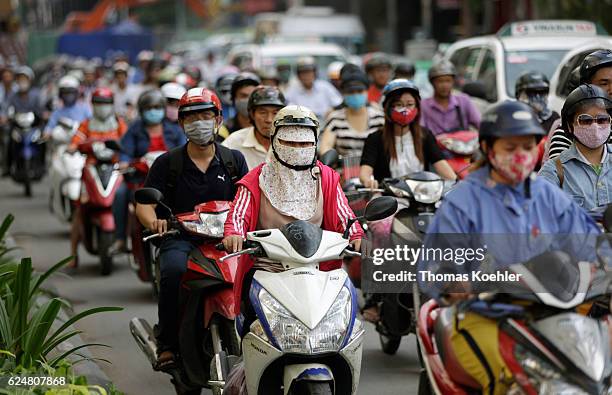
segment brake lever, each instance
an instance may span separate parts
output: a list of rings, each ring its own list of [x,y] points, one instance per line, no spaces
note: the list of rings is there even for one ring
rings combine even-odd
[[[248,254],[252,254],[256,253],[259,249],[259,247],[251,247],[253,248],[249,248],[233,253],[229,254],[220,258],[219,261],[222,262],[226,260],[234,257],[243,255]]]
[[[149,240],[164,236],[172,235],[180,233],[178,230],[171,230],[164,233],[158,233],[147,236],[142,239],[143,241],[144,242],[149,241]]]

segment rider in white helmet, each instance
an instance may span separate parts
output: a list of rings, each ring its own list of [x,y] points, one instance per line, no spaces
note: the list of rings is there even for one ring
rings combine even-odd
[[[181,98],[186,91],[185,87],[180,84],[173,82],[169,82],[161,86],[161,91],[163,95],[166,99],[165,115],[168,120],[178,125],[178,116],[179,102]]]
[[[91,111],[89,106],[80,99],[80,83],[74,76],[66,75],[59,80],[58,85],[58,96],[62,103],[61,107],[53,111],[45,128],[45,134],[48,135],[53,129],[61,118],[68,118],[78,123],[80,123],[86,119],[91,117]]]

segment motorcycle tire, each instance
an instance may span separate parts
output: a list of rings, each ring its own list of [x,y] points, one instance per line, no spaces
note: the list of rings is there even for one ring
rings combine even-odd
[[[379,337],[382,350],[385,354],[391,355],[395,355],[401,343],[401,337],[395,336],[387,336],[379,333]]]
[[[201,393],[201,389],[185,390],[178,387],[180,386],[175,385],[175,390],[177,395],[200,395]]]
[[[23,180],[25,196],[28,197],[32,197],[32,192],[30,174],[30,164],[31,166],[30,160],[25,160],[23,163],[24,169],[23,167],[23,172],[24,176]]]
[[[100,260],[101,268],[101,274],[105,276],[111,274],[113,266],[113,256],[108,252],[114,240],[114,233],[110,232],[99,231],[98,248],[98,252]]]
[[[434,393],[431,387],[431,386],[428,375],[425,369],[422,369],[419,375],[418,391],[418,395],[433,395]]]
[[[299,381],[293,386],[292,386],[289,392],[290,395],[329,395],[333,394],[332,388],[332,384],[330,382],[320,381]]]

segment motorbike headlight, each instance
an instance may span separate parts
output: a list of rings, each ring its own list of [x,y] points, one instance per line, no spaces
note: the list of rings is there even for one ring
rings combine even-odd
[[[430,181],[419,181],[407,179],[406,181],[413,192],[415,200],[419,202],[427,204],[436,202],[441,199],[444,188],[444,184],[442,180]]]
[[[259,298],[263,311],[273,336],[280,348],[286,352],[308,353],[312,354],[338,351],[347,335],[351,318],[351,311],[352,307],[351,294],[347,287],[343,287],[325,316],[314,329],[310,329],[296,318],[282,305],[264,289],[259,292]]]
[[[200,221],[185,221],[181,224],[189,231],[211,237],[219,238],[223,237],[224,227],[228,212],[226,211],[221,213],[200,213]]]
[[[389,185],[389,190],[397,197],[411,198],[411,193],[401,188],[396,187],[391,185]]]
[[[26,113],[17,113],[14,118],[15,122],[20,128],[25,129],[29,128],[34,122],[35,120],[35,116],[33,112],[28,112]]]
[[[443,146],[450,151],[457,154],[462,155],[472,155],[478,148],[478,138],[473,139],[468,141],[461,141],[456,139],[450,138],[444,138],[440,140],[440,141]]]
[[[539,395],[588,395],[588,393],[577,387],[568,383],[564,382],[560,380],[543,381],[540,386]]]
[[[114,151],[106,147],[104,143],[102,142],[95,142],[93,143],[92,144],[92,151],[96,159],[100,161],[106,162],[111,160],[112,159],[114,155]]]

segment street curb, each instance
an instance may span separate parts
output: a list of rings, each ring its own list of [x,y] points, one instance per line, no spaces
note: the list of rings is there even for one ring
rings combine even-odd
[[[78,350],[78,353],[82,356],[72,355],[68,358],[71,362],[75,362],[83,358],[87,359],[75,364],[72,369],[75,376],[86,376],[88,385],[98,385],[103,387],[108,390],[112,386],[112,382],[97,363],[91,360],[94,356],[87,346]],[[86,344],[79,333],[68,340],[60,344],[55,350],[58,355],[73,348]],[[54,297],[61,297],[56,287],[47,285],[43,287],[43,293],[36,301],[37,305],[42,305]],[[59,315],[59,319],[53,323],[52,328],[57,329],[74,315],[73,309],[62,306]],[[6,238],[6,245],[10,248],[19,246],[9,234]],[[19,248],[8,255],[20,261],[23,257]],[[75,326],[71,325],[64,332],[76,330]]]

